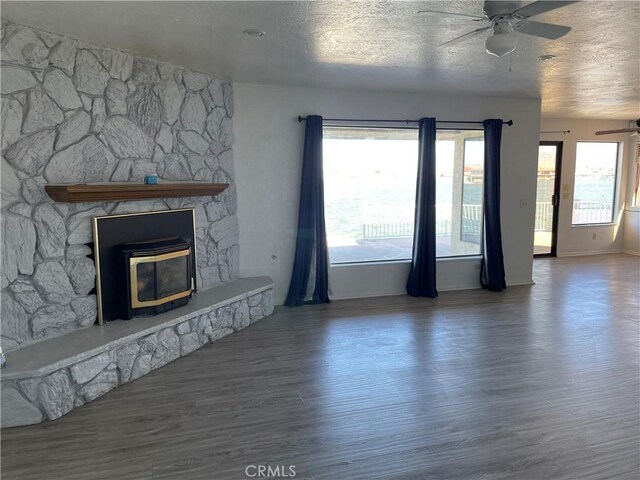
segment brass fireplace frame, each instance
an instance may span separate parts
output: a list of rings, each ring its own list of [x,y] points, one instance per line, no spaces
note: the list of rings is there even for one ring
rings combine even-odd
[[[191,248],[187,248],[179,251],[163,254],[131,258],[129,259],[130,277],[131,305],[134,308],[139,308],[157,306],[191,295],[193,289],[191,284],[187,290],[153,300],[145,301],[140,301],[138,297],[138,283],[137,266],[142,263],[155,263],[176,258],[187,257],[191,254]]]

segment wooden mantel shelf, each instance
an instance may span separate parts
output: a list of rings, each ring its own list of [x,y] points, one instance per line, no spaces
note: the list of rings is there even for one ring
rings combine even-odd
[[[52,199],[59,202],[71,203],[105,201],[137,200],[201,196],[211,196],[219,194],[230,185],[225,183],[195,183],[185,182],[183,183],[164,183],[153,185],[128,183],[124,184],[87,184],[45,185],[45,190]]]

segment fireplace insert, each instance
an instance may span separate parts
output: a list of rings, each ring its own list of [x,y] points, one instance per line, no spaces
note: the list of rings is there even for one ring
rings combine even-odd
[[[180,237],[170,237],[166,238],[121,244],[121,259],[122,271],[126,280],[126,305],[122,305],[124,319],[130,319],[138,316],[153,315],[187,304],[194,289],[194,276],[192,271],[193,257],[193,251],[190,241]]]
[[[198,288],[197,255],[197,244],[195,232],[195,213],[193,208],[135,213],[93,217],[94,242],[93,246],[96,269],[96,287],[98,314],[98,324],[120,319],[129,319],[134,316],[153,315],[182,305],[188,301],[191,293],[196,293]],[[131,278],[136,277],[132,287]],[[136,265],[132,271],[131,263]]]

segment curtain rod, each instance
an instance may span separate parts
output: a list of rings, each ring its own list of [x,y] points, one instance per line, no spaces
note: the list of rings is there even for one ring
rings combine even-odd
[[[327,118],[323,121],[336,122],[368,122],[391,123],[403,123],[407,124],[414,123],[419,123],[419,120],[385,120],[363,119],[354,119],[332,118]],[[436,123],[453,124],[482,124],[482,121],[444,121],[436,120]],[[509,126],[513,125],[513,120],[509,120],[507,121],[503,121],[502,123]],[[306,117],[298,116],[298,122],[302,122],[306,120]]]
[[[556,133],[567,134],[571,132],[570,130],[557,130],[555,131],[542,131],[539,133],[544,134],[552,134]]]

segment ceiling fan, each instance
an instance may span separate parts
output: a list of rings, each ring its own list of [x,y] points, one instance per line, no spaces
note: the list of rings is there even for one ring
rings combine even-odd
[[[567,34],[571,29],[570,27],[529,20],[535,16],[577,2],[577,0],[569,1],[535,1],[521,7],[522,2],[513,1],[488,0],[484,2],[483,16],[451,12],[431,10],[422,10],[417,13],[436,15],[443,15],[461,17],[476,22],[489,24],[443,43],[437,46],[453,45],[491,30],[494,32],[485,41],[485,49],[488,53],[497,57],[501,57],[515,50],[519,36],[515,32],[555,40]]]
[[[599,131],[595,132],[595,135],[599,135],[618,134],[625,133],[640,134],[640,119],[630,122],[630,128]],[[635,127],[633,126],[635,123]]]

